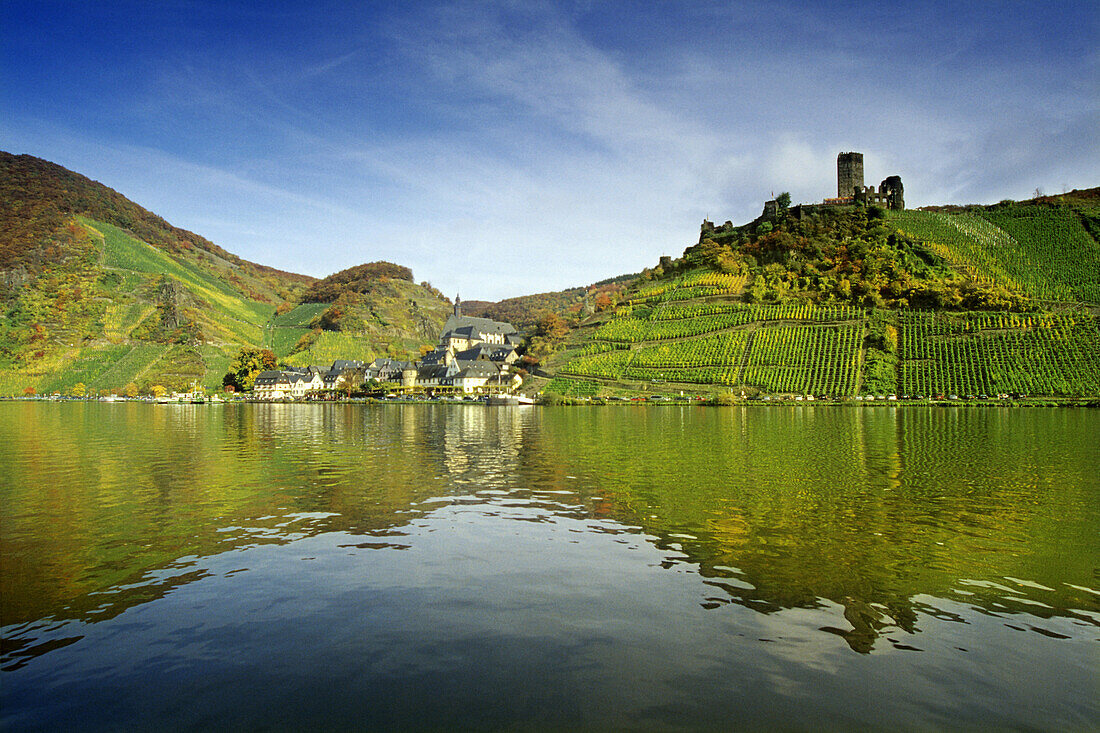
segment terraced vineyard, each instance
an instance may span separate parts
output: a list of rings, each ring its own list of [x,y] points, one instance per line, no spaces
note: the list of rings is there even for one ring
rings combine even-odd
[[[133,278],[133,273],[147,273],[150,278],[165,275],[182,285],[191,296],[219,314],[219,318],[203,318],[203,328],[208,334],[226,340],[244,343],[255,343],[261,339],[261,325],[271,317],[274,306],[245,299],[225,282],[189,262],[182,262],[139,240],[116,226],[78,216],[79,221],[95,236],[101,239],[103,248],[103,265],[108,268],[119,270]],[[128,335],[135,325],[136,312],[115,315],[119,319],[115,333]],[[140,277],[135,280],[135,285],[141,281]]]
[[[314,343],[306,350],[298,352],[284,360],[292,366],[324,365],[329,364],[338,359],[346,359],[370,361],[378,356],[369,343],[359,336],[334,332],[321,332]]]
[[[977,213],[949,213],[913,211],[890,212],[890,220],[900,231],[924,241],[935,252],[958,269],[977,280],[1021,289],[1040,300],[1070,301],[1100,303],[1100,247],[1070,208],[1060,207],[1012,205],[981,210]]]
[[[730,302],[687,301],[682,292],[695,293],[705,279],[696,274],[689,274],[669,284],[645,289],[616,311],[615,316],[595,330],[585,349],[574,352],[561,371],[561,376],[641,383],[666,382],[693,384],[709,384],[802,394],[852,395],[857,390],[865,311],[846,305],[818,306],[808,302],[765,305]],[[550,389],[567,387],[567,381],[560,380]]]
[[[1095,317],[1084,314],[957,314],[911,312],[899,314],[899,386],[903,393],[928,396],[943,395],[972,396],[1004,394],[1050,395],[1100,394],[1100,328]]]
[[[747,304],[733,299],[729,280],[725,296],[713,297],[716,282],[691,273],[674,280],[647,286],[628,298],[611,318],[594,329],[582,346],[569,353],[550,389],[575,396],[592,393],[593,385],[606,389],[659,384],[707,385],[777,394],[851,396],[866,391],[867,345],[888,348],[870,341],[870,311],[844,304],[817,305],[804,300],[773,304]],[[1095,316],[1080,308],[1073,313],[961,313],[922,311],[874,311],[876,320],[896,332],[896,346],[891,345],[885,361],[879,356],[876,368],[896,372],[898,394],[973,396],[1007,394],[1048,395],[1100,395],[1100,326]],[[943,258],[966,264],[972,277],[1016,285],[1049,295],[1090,297],[1089,272],[1068,262],[1052,266],[1052,274],[1040,275],[1008,251],[1037,252],[1041,242],[1021,247],[1009,224],[1004,228],[980,216],[905,212],[894,219],[909,232],[933,243]],[[1079,233],[1063,210],[1048,214],[1064,224],[1067,239]],[[1086,243],[1074,240],[1074,247],[1085,248]]]
[[[855,394],[859,381],[860,353],[864,328],[861,324],[830,326],[780,326],[763,328],[757,332],[741,378],[742,384],[760,387],[766,392],[843,396]]]
[[[698,271],[667,282],[662,282],[639,289],[626,303],[632,305],[665,301],[686,300],[694,298],[738,293],[743,289],[746,281],[745,276],[705,271]]]

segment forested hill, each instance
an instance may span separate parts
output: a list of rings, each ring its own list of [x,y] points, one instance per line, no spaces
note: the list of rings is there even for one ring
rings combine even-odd
[[[230,264],[254,278],[269,278],[268,287],[259,289],[254,295],[269,299],[273,292],[313,282],[313,277],[286,272],[239,258],[195,233],[175,227],[107,186],[51,162],[28,155],[14,155],[0,150],[0,226],[4,233],[0,240],[0,269],[8,270],[20,266],[35,270],[48,255],[43,246],[74,214],[103,222],[126,231],[137,239],[173,255],[204,253]],[[278,298],[285,300],[288,293],[284,292]]]
[[[385,355],[407,358],[434,341],[450,307],[438,293],[403,279],[407,268],[362,266],[379,277],[376,288],[360,293],[346,283],[331,293],[314,288],[315,278],[288,273],[241,259],[196,234],[175,227],[111,189],[60,166],[29,156],[0,153],[0,394],[147,390],[158,384],[170,389],[219,388],[232,356],[243,346],[266,347],[289,363],[330,363],[334,358],[367,359]],[[300,303],[308,292],[319,302]]]
[[[550,389],[569,395],[606,394],[639,389],[692,389],[723,393],[848,396],[864,395],[957,396],[1012,394],[1100,396],[1100,241],[1100,188],[1024,202],[894,212],[872,207],[803,207],[737,227],[704,228],[698,243],[642,275],[634,289],[572,334],[566,350],[547,364],[559,374]]]

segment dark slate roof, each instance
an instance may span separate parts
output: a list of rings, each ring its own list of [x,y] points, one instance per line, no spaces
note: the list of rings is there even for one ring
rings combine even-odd
[[[370,363],[370,368],[377,370],[392,370],[401,371],[414,365],[410,362],[394,360],[389,358],[380,358]]]
[[[496,333],[505,334],[516,333],[516,329],[511,324],[504,322],[498,322],[490,319],[467,316],[460,316],[452,314],[443,326],[442,332],[444,337],[451,333],[464,337],[478,333]]]
[[[481,377],[493,377],[499,374],[498,368],[490,362],[482,361],[467,362],[469,363],[456,375],[456,378]]]
[[[337,371],[350,368],[356,368],[364,366],[364,362],[359,360],[334,360],[331,370]]]
[[[294,368],[290,368],[280,371],[266,371],[259,374],[254,383],[263,385],[274,384],[280,382],[287,382],[292,383],[300,380],[310,382],[313,378],[313,374],[307,371],[303,373]]]
[[[429,364],[421,366],[418,370],[418,378],[422,380],[429,379],[441,379],[447,376],[448,372],[448,366],[441,364]]]
[[[424,355],[421,360],[421,365],[431,365],[443,363],[448,352],[446,349],[437,349]]]
[[[492,347],[485,344],[479,344],[468,349],[455,353],[455,358],[460,361],[474,361],[480,359],[488,359],[492,351]]]

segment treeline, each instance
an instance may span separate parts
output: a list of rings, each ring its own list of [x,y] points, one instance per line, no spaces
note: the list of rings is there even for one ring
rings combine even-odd
[[[388,280],[402,280],[414,283],[413,274],[410,268],[383,261],[378,261],[345,269],[313,283],[302,295],[301,302],[308,303],[326,303],[336,301],[343,293],[369,294],[378,282]]]
[[[543,293],[506,299],[495,303],[468,301],[463,303],[463,314],[510,323],[525,334],[534,332],[539,321],[550,312],[563,317],[572,309],[578,309],[585,293],[585,288],[575,288],[562,291]]]
[[[703,265],[726,272],[742,272],[751,276],[751,284],[742,297],[747,302],[780,302],[795,295],[821,302],[841,302],[864,307],[1020,311],[1031,307],[1029,294],[1006,283],[993,283],[961,275],[922,240],[903,234],[890,224],[887,212],[874,206],[818,211],[802,219],[786,216],[708,234],[698,245],[688,248],[682,261],[665,264],[665,269]]]
[[[523,333],[534,334],[543,329],[548,315],[571,321],[575,321],[596,311],[604,310],[615,304],[628,287],[639,275],[632,274],[604,280],[589,286],[511,298],[497,302],[477,301],[463,301],[463,313],[467,315],[489,318],[510,323]]]

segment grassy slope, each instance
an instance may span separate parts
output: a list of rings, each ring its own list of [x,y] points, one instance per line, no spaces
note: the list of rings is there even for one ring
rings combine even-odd
[[[129,382],[185,387],[195,382],[218,384],[230,355],[241,345],[261,345],[276,304],[297,298],[315,279],[245,261],[195,234],[173,226],[110,188],[45,160],[0,151],[0,394],[18,393],[28,386],[42,391],[65,390],[80,380],[90,388],[120,388]]]
[[[200,260],[170,256],[113,225],[79,216],[70,235],[86,255],[79,262],[72,257],[47,265],[42,274],[7,300],[7,354],[14,357],[0,373],[0,393],[15,394],[30,386],[41,392],[66,391],[79,382],[91,391],[119,389],[130,383],[140,384],[162,383],[182,388],[198,382],[210,388],[219,386],[232,354],[242,344],[260,345],[264,324],[274,312],[274,306],[247,298],[219,275],[219,265],[204,267]],[[163,343],[135,333],[159,317],[156,287],[164,278],[178,284],[185,302],[184,316],[193,319],[206,344]],[[42,327],[47,336],[36,343],[19,344],[10,333],[29,323]],[[80,302],[95,304],[81,312],[74,309],[74,291],[80,290]]]
[[[117,226],[85,217],[76,217],[73,237],[84,256],[79,264],[71,256],[49,267],[47,272],[18,293],[8,312],[17,320],[2,325],[11,332],[43,323],[47,336],[39,342],[9,343],[7,365],[0,367],[0,394],[19,394],[28,386],[41,393],[66,392],[80,381],[90,391],[117,390],[132,382],[141,386],[157,383],[181,389],[198,383],[209,389],[217,388],[233,354],[241,344],[272,347],[279,358],[293,365],[326,364],[338,358],[370,360],[380,355],[414,358],[422,344],[434,344],[451,306],[420,285],[404,281],[380,283],[349,309],[355,327],[341,332],[312,332],[310,324],[331,304],[303,303],[276,317],[273,305],[246,298],[224,276],[224,266],[200,252],[197,258],[172,256],[139,240]],[[202,340],[171,344],[150,340],[148,331],[162,316],[156,294],[166,280],[178,285],[181,314],[192,321]],[[62,302],[73,287],[80,289],[82,302],[96,304],[87,313],[75,314]],[[305,349],[295,349],[302,337],[311,334],[313,342]]]
[[[274,306],[245,298],[224,280],[220,279],[212,272],[191,261],[179,261],[109,224],[79,217],[80,222],[103,242],[103,264],[105,269],[171,277],[185,287],[201,307],[203,331],[218,340],[257,345],[262,339],[262,326],[273,316]]]
[[[436,294],[417,284],[403,280],[394,279],[379,282],[352,297],[339,331],[315,331],[310,327],[333,304],[327,303],[303,303],[274,319],[267,342],[279,358],[297,366],[329,364],[336,359],[350,359],[371,360],[380,355],[409,360],[418,357],[421,345],[435,345],[451,306]],[[298,345],[303,337],[308,337],[304,348]]]
[[[820,293],[796,293],[781,304],[749,305],[740,294],[697,285],[706,269],[650,281],[633,290],[615,314],[598,317],[573,335],[569,348],[547,366],[557,374],[549,389],[568,395],[606,394],[643,389],[845,395],[872,393],[968,395],[1019,393],[1043,395],[1100,395],[1100,323],[1091,312],[1100,302],[1100,247],[1090,233],[1096,207],[1087,199],[1069,207],[1057,201],[1041,205],[1002,205],[952,213],[911,211],[891,214],[886,223],[947,262],[959,277],[1007,286],[1031,297],[1033,313],[966,312],[886,310],[821,303]]]

